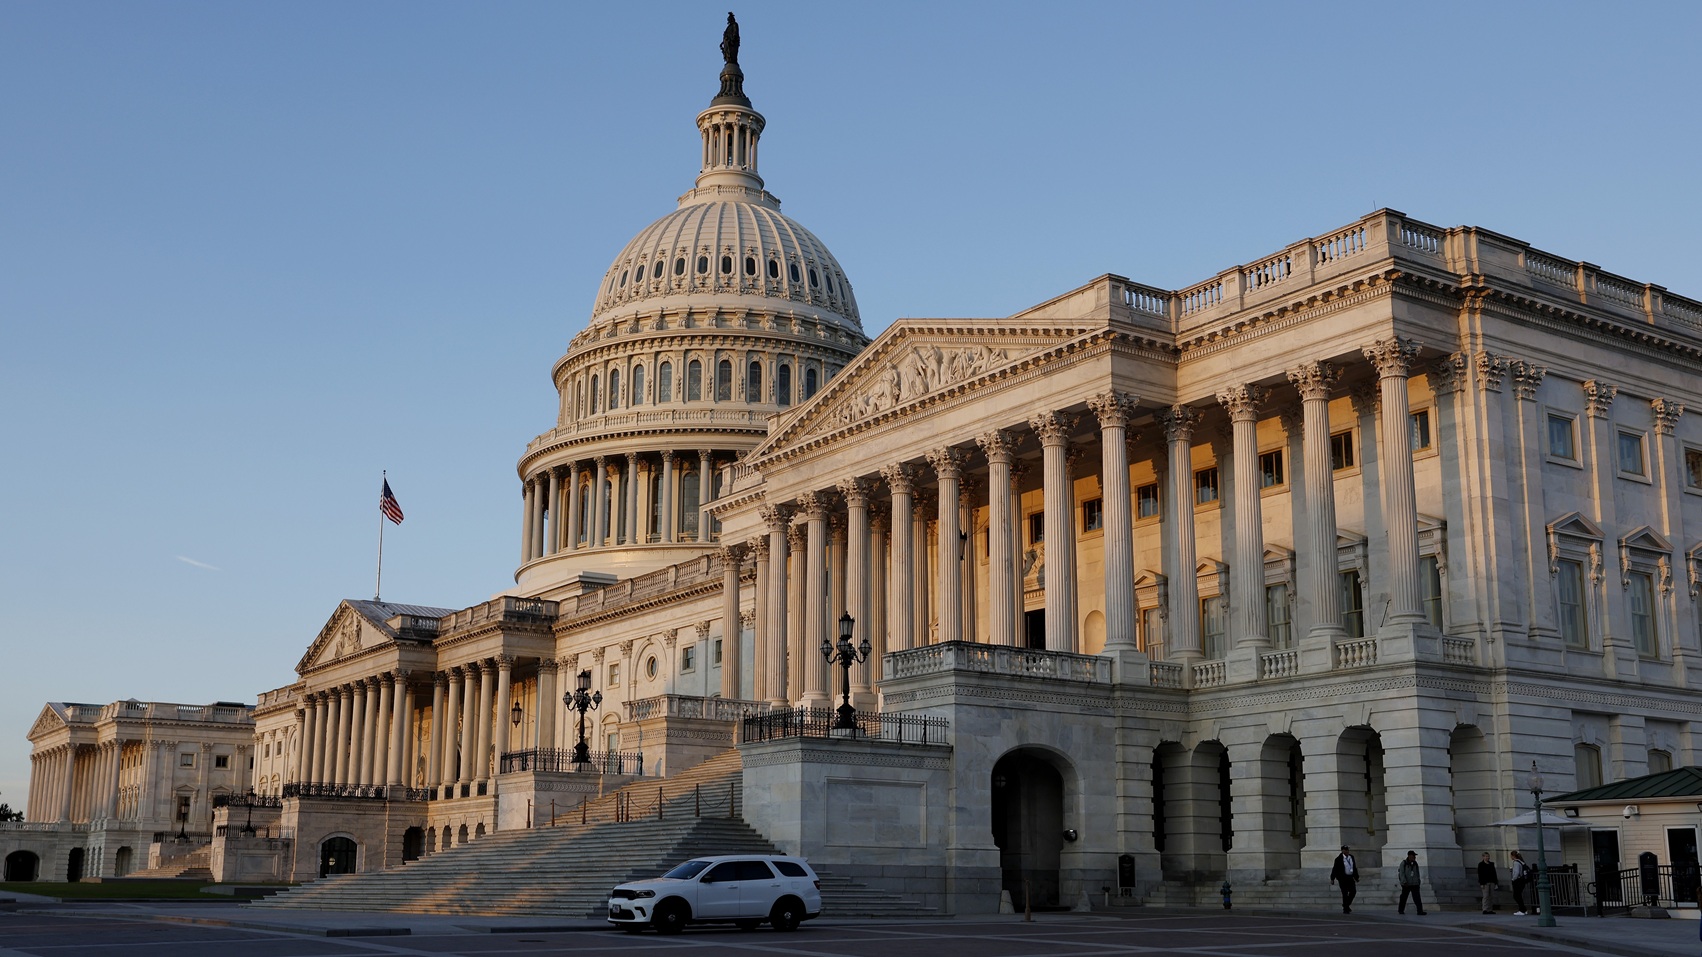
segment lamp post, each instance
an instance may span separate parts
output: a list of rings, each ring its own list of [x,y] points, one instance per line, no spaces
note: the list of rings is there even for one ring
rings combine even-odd
[[[188,843],[189,839],[186,833],[186,824],[189,812],[187,806],[179,806],[178,817],[180,824],[180,830],[176,838],[177,844],[184,844]]]
[[[837,709],[837,718],[832,726],[833,730],[857,730],[856,710],[850,702],[850,671],[853,665],[867,660],[871,652],[870,640],[865,636],[859,645],[854,648],[851,642],[855,621],[846,611],[839,617],[839,637],[836,645],[824,637],[820,650],[828,664],[838,663],[844,670],[842,705]]]
[[[1545,845],[1546,841],[1543,829],[1542,808],[1543,779],[1533,759],[1530,781],[1530,789],[1533,796],[1537,827],[1538,845],[1538,865],[1537,894],[1539,911],[1537,925],[1541,927],[1556,927],[1551,904],[1551,888],[1548,870],[1546,866]]]
[[[252,788],[248,788],[245,803],[247,807],[247,819],[245,824],[240,833],[243,835],[251,837],[255,835],[256,831],[252,825],[252,811],[254,800],[254,792]]]
[[[588,763],[590,759],[585,730],[585,717],[587,712],[600,706],[603,697],[600,691],[591,692],[591,671],[585,670],[577,675],[575,691],[563,693],[563,701],[569,710],[578,712],[578,739],[574,748],[573,763],[577,765]]]

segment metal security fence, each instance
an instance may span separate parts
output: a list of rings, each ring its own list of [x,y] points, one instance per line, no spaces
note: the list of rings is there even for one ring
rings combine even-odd
[[[904,744],[943,745],[947,743],[948,721],[940,716],[860,712],[855,716],[856,730],[834,728],[839,716],[834,710],[823,708],[778,708],[766,714],[748,716],[743,723],[743,740],[747,742],[775,740],[794,737],[817,738],[852,738]]]
[[[643,776],[644,758],[642,752],[622,752],[588,751],[584,761],[575,761],[575,748],[562,749],[538,749],[503,753],[499,769],[503,773],[527,771],[550,772],[583,772]]]

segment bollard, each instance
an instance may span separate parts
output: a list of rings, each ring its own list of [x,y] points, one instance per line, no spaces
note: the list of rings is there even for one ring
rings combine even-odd
[[[1222,899],[1222,905],[1223,909],[1228,910],[1232,909],[1232,887],[1228,879],[1224,880],[1219,889]]]

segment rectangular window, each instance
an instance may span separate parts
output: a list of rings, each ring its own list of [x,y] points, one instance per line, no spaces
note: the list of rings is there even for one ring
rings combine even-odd
[[[681,673],[687,673],[695,671],[696,652],[698,648],[695,645],[686,647],[681,650],[680,669]]]
[[[1686,483],[1691,488],[1702,489],[1702,450],[1688,448],[1684,449],[1684,460]]]
[[[1559,625],[1562,637],[1567,645],[1582,648],[1588,646],[1583,567],[1579,561],[1561,560],[1556,563],[1556,589],[1559,613]]]
[[[1363,602],[1360,577],[1358,570],[1340,572],[1340,599],[1343,625],[1348,638],[1361,638],[1365,636]]]
[[[1225,657],[1226,634],[1226,602],[1222,596],[1200,599],[1200,627],[1204,657],[1209,660],[1216,660]]]
[[[195,755],[191,752],[184,752],[179,754],[179,767],[184,768],[191,768],[195,766]]]
[[[713,645],[713,664],[720,665],[723,659],[723,643],[722,639],[716,639]]]
[[[1082,506],[1082,526],[1084,531],[1093,531],[1103,529],[1103,504],[1102,499],[1091,499],[1084,502]]]
[[[1602,772],[1600,752],[1598,748],[1585,744],[1578,744],[1574,746],[1575,762],[1575,785],[1578,790],[1602,786]]]
[[[229,755],[221,755],[214,755],[214,765],[215,769],[229,769]]]
[[[1136,491],[1136,513],[1138,518],[1154,518],[1159,516],[1160,512],[1159,486],[1155,484],[1147,484],[1138,487]]]
[[[607,684],[611,687],[620,686],[621,671],[620,664],[616,663],[612,663],[608,665],[608,677]]]
[[[1332,471],[1338,471],[1351,468],[1356,465],[1354,438],[1353,432],[1350,430],[1332,434],[1330,441]]]
[[[1646,476],[1643,436],[1639,433],[1621,432],[1618,435],[1618,468],[1621,473],[1639,476]]]
[[[1040,512],[1035,512],[1028,517],[1029,542],[1031,546],[1044,541],[1044,514]]]
[[[1194,482],[1196,498],[1196,503],[1201,505],[1215,502],[1219,499],[1218,476],[1218,471],[1216,467],[1196,471],[1194,475]]]
[[[1648,770],[1651,774],[1668,772],[1672,770],[1672,756],[1670,752],[1652,748],[1648,753]]]
[[[1261,489],[1283,486],[1286,482],[1285,473],[1284,453],[1280,449],[1263,453],[1259,456],[1260,484]]]
[[[1640,656],[1652,658],[1659,654],[1655,618],[1654,588],[1652,578],[1648,573],[1633,572],[1630,576],[1630,584],[1628,590],[1632,632],[1636,651]]]
[[[1292,648],[1292,635],[1289,600],[1289,591],[1287,583],[1278,583],[1267,586],[1265,590],[1266,610],[1269,635],[1275,648],[1283,649]]]
[[[1141,610],[1140,649],[1154,660],[1162,660],[1164,641],[1163,618],[1157,607]]]
[[[1548,453],[1551,457],[1573,461],[1577,460],[1576,447],[1575,418],[1551,413],[1547,418],[1548,444]]]
[[[1421,560],[1421,574],[1422,602],[1426,617],[1432,626],[1439,630],[1443,629],[1443,601],[1438,559],[1434,556],[1423,556]]]
[[[1411,413],[1409,417],[1409,433],[1411,450],[1415,452],[1431,449],[1432,445],[1430,409],[1423,409]]]

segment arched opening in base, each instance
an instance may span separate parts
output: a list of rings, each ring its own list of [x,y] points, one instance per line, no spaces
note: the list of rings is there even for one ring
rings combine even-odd
[[[992,771],[991,805],[993,841],[999,847],[1002,889],[1008,892],[1016,909],[1058,908],[1060,865],[1064,839],[1064,787],[1061,773],[1049,760],[1032,752],[1016,751],[1002,757]]]

